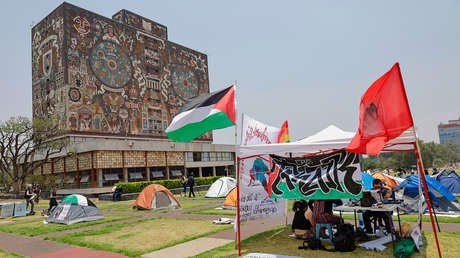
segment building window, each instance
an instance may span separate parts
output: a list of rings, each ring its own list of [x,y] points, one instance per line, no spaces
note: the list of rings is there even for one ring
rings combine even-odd
[[[145,167],[138,167],[136,168],[128,168],[128,181],[131,182],[144,181],[145,169]]]
[[[193,161],[197,162],[198,161],[202,161],[201,156],[201,152],[193,152]]]
[[[191,152],[186,152],[185,154],[187,155],[185,157],[187,162],[193,162],[193,153]]]
[[[150,174],[150,180],[158,180],[165,179],[166,177],[166,168],[164,167],[151,167],[149,168]]]
[[[217,156],[216,152],[210,152],[210,161],[217,161]]]
[[[170,178],[180,178],[184,172],[184,167],[180,166],[171,166],[170,168],[169,166]]]
[[[80,171],[80,188],[90,188],[92,187],[91,176],[91,170],[83,170],[85,171]]]
[[[203,152],[202,155],[202,161],[208,162],[210,158],[209,156],[209,152]]]
[[[121,168],[109,168],[107,169],[102,169],[103,177],[103,185],[104,187],[111,186],[123,180],[123,169]]]

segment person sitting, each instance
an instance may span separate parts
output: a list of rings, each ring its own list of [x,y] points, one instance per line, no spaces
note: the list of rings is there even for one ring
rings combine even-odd
[[[298,239],[304,239],[312,237],[313,235],[311,222],[306,218],[306,212],[308,208],[308,204],[307,201],[303,200],[299,200],[294,202],[292,210],[295,212],[292,224],[292,231]]]
[[[113,201],[120,201],[121,199],[122,194],[123,190],[122,191],[122,187],[121,185],[119,186],[114,186]]]
[[[367,211],[363,213],[363,218],[365,229],[367,233],[373,233],[373,231],[371,225],[371,219],[373,218],[384,221],[387,233],[390,233],[393,228],[392,219],[391,220],[392,212],[372,211]],[[383,182],[379,179],[374,179],[373,182],[373,189],[371,190],[376,190],[379,195],[381,196],[381,200],[384,201],[391,197],[391,192],[392,191],[387,188],[383,187]]]
[[[315,222],[315,223],[328,224],[334,224],[338,225],[343,224],[343,220],[341,217],[333,215],[332,207],[334,203],[338,206],[339,206],[343,204],[341,200],[337,199],[338,200],[316,200],[314,201],[313,210],[313,218]]]

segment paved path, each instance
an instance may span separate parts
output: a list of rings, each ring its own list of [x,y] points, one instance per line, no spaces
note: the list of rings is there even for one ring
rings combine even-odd
[[[202,253],[209,250],[226,244],[235,241],[233,240],[223,239],[208,237],[203,237],[167,248],[143,255],[142,257],[149,258],[165,258],[163,257],[172,258],[180,258],[192,256]]]
[[[69,245],[48,241],[42,240],[35,238],[13,235],[0,232],[0,249],[9,252],[29,257],[74,257],[78,258],[85,257],[105,257],[109,258],[126,257],[121,255],[108,252],[96,251],[90,249],[78,247],[74,247]]]

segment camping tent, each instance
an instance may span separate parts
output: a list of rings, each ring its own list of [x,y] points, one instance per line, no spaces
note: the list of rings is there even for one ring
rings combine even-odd
[[[371,175],[367,173],[363,172],[361,172],[362,178],[362,183],[364,186],[365,190],[371,190],[373,187],[373,181],[375,178]]]
[[[438,181],[452,193],[455,194],[460,194],[460,178],[456,173],[454,170],[443,170],[442,172],[437,174],[435,178]]]
[[[230,191],[226,197],[225,201],[224,202],[224,209],[235,209],[237,206],[237,187],[236,187],[231,191]]]
[[[175,198],[171,192],[165,187],[161,185],[157,184],[151,184],[143,189],[137,198],[133,206],[134,208],[150,210],[171,209],[178,209],[180,206],[179,202]]]
[[[330,126],[311,136],[298,141],[286,143],[249,145],[243,145],[239,146],[239,157],[241,158],[255,155],[270,154],[284,155],[286,153],[292,153],[297,155],[317,153],[323,151],[342,149],[346,148],[353,138],[355,134],[354,132],[346,132],[333,125]],[[382,151],[407,151],[414,150],[413,142],[415,142],[413,127],[409,129],[396,138],[389,141],[384,147]]]
[[[47,218],[47,222],[59,223],[68,225],[80,222],[91,221],[97,220],[104,219],[104,217],[94,203],[92,202],[84,196],[76,194],[65,197],[58,206],[51,211],[51,215]]]
[[[379,179],[383,182],[384,186],[392,190],[394,190],[398,185],[395,180],[394,180],[388,176],[382,173],[377,173],[373,174],[373,176],[374,178]]]
[[[206,194],[205,197],[212,198],[226,197],[229,192],[234,188],[236,187],[236,181],[234,178],[226,177],[222,177],[217,180],[211,185]]]
[[[452,193],[440,183],[431,177],[426,175],[425,177],[427,185],[430,198],[435,208],[440,211],[460,211],[458,207],[458,203]],[[403,199],[406,204],[412,199],[417,199],[419,194],[418,175],[411,175],[402,183],[404,192]],[[406,207],[406,210],[412,208],[414,211],[418,208],[414,207],[407,207],[407,205],[403,205],[403,207]],[[416,206],[416,203],[412,204]]]

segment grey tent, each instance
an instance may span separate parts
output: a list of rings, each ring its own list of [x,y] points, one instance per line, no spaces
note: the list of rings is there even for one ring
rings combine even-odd
[[[69,225],[74,223],[92,221],[104,219],[104,217],[96,206],[89,199],[84,203],[74,204],[66,202],[62,202],[56,207],[52,210],[51,215],[47,218],[46,222],[59,223]]]

